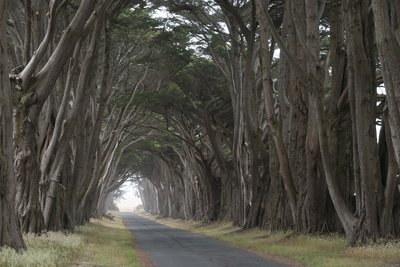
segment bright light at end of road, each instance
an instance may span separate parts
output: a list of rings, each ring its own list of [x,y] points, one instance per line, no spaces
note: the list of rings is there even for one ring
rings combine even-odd
[[[132,182],[125,182],[127,183],[123,184],[121,188],[124,192],[124,193],[121,199],[120,198],[116,204],[120,211],[123,212],[130,212],[134,211],[137,206],[142,204],[141,200],[138,194],[137,190]]]

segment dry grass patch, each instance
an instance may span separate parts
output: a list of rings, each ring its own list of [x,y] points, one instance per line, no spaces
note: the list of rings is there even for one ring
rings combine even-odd
[[[0,266],[15,267],[47,267],[70,266],[71,262],[75,259],[82,247],[82,237],[76,234],[69,234],[49,232],[49,233],[40,236],[36,236],[32,234],[26,234],[24,237],[28,250],[20,254],[11,249],[4,249],[0,251]]]
[[[360,266],[364,267],[395,266],[400,266],[400,243],[391,243],[384,245],[378,245],[354,248],[347,248],[345,239],[342,236],[334,235],[315,236],[311,235],[297,235],[290,232],[271,232],[266,230],[254,229],[244,231],[237,227],[232,226],[230,223],[222,223],[202,224],[191,221],[187,222],[180,220],[176,220],[165,218],[158,218],[141,213],[141,215],[168,226],[202,234],[225,241],[229,244],[256,252],[258,254],[267,256],[269,255],[287,258],[305,266],[326,267],[353,267]]]
[[[4,249],[0,251],[0,267],[68,267],[72,266],[89,267],[124,267],[130,266],[137,267],[142,266],[137,257],[133,247],[132,238],[130,232],[125,229],[120,219],[116,218],[115,222],[107,219],[101,220],[93,220],[90,224],[78,228],[77,232],[72,234],[56,233],[51,232],[44,235],[36,236],[31,234],[23,235],[27,246],[27,251],[20,254],[11,249]]]

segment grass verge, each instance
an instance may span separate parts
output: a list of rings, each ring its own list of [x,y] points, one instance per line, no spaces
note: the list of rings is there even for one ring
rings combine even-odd
[[[106,219],[100,220],[92,220],[90,224],[80,227],[77,232],[84,237],[84,253],[75,265],[76,266],[108,266],[112,267],[116,266],[121,267],[126,267],[130,266],[134,267],[138,267],[142,266],[139,258],[133,248],[132,237],[130,233],[124,226],[120,218],[113,220]]]
[[[131,234],[124,227],[120,219],[116,218],[114,221],[106,219],[100,220],[92,220],[90,224],[78,228],[77,232],[72,234],[56,233],[51,232],[45,235],[37,236],[29,234],[23,236],[28,249],[20,255],[13,250],[7,248],[0,251],[0,267],[68,267],[72,266],[89,267],[112,267],[116,266],[121,267],[129,266],[138,267],[143,266],[133,248],[133,244]]]
[[[315,236],[309,235],[296,235],[290,232],[273,232],[259,229],[245,230],[235,227],[230,223],[217,223],[205,224],[194,222],[164,218],[159,218],[142,213],[140,215],[168,226],[206,235],[226,242],[231,245],[249,250],[263,256],[296,266],[295,261],[300,266],[323,267],[355,267],[359,266],[366,267],[400,266],[400,242],[394,242],[383,245],[376,245],[353,248],[346,247],[346,241],[342,236],[332,235]],[[284,260],[289,258],[289,262]]]
[[[0,266],[15,267],[42,267],[65,266],[71,266],[70,264],[80,252],[82,245],[82,237],[76,234],[72,234],[66,235],[63,233],[50,232],[40,236],[36,236],[32,234],[27,234],[23,236],[28,249],[24,253],[20,254],[16,253],[14,250],[6,248],[0,251]]]

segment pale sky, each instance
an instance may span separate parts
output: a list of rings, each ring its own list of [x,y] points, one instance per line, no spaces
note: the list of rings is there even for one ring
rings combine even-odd
[[[137,190],[132,182],[127,182],[121,186],[121,188],[125,193],[123,194],[123,198],[122,198],[116,203],[118,207],[121,212],[129,212],[134,211],[137,206],[142,204],[141,200],[138,196]]]

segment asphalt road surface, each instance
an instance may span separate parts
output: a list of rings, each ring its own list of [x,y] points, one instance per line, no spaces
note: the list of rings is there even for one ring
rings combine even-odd
[[[222,242],[197,234],[195,234],[165,226],[146,219],[134,213],[122,213],[124,223],[128,229],[132,232],[135,242],[146,255],[155,267],[247,267],[280,267],[287,266],[281,264],[272,262],[249,252],[228,246]]]

